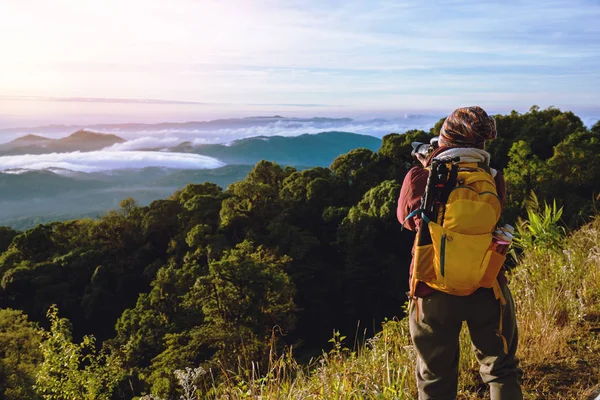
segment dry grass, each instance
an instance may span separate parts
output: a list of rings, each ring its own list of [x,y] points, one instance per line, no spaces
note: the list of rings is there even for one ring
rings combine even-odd
[[[598,389],[600,375],[600,220],[596,220],[570,236],[560,247],[553,249],[538,249],[527,252],[520,260],[510,277],[510,283],[517,306],[520,340],[518,355],[525,371],[523,390],[526,399],[587,399]],[[267,371],[260,371],[253,363],[251,368],[240,368],[236,371],[210,371],[205,377],[201,398],[236,399],[410,399],[416,398],[416,385],[414,375],[414,355],[406,320],[386,322],[378,335],[354,349],[345,348],[345,339],[336,334],[332,340],[333,349],[306,365],[296,363],[291,350],[282,355],[272,355]],[[486,398],[486,390],[479,377],[477,363],[473,355],[467,331],[461,333],[461,353],[459,385],[459,400]]]
[[[600,378],[600,338],[595,327],[600,327],[600,219],[596,219],[571,235],[559,249],[544,249],[527,253],[521,260],[512,276],[511,285],[518,310],[520,341],[519,356],[526,372],[524,386],[529,399],[586,399],[597,389]]]
[[[379,334],[354,350],[344,347],[345,338],[336,333],[332,341],[333,349],[304,366],[297,363],[290,352],[284,355],[272,359],[266,375],[253,370],[249,379],[240,379],[241,374],[225,370],[227,378],[222,384],[213,383],[205,393],[205,397],[235,399],[252,398],[257,399],[414,399],[414,357],[406,321],[390,321],[384,324],[383,329]]]

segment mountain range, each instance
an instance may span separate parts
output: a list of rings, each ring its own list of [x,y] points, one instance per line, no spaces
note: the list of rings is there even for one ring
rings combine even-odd
[[[38,134],[63,134],[66,132],[73,132],[78,130],[87,129],[98,132],[130,133],[145,132],[152,133],[168,131],[184,131],[207,130],[236,129],[251,127],[258,127],[278,123],[287,127],[300,127],[306,124],[314,124],[325,128],[346,125],[354,121],[350,118],[325,118],[321,117],[303,118],[292,118],[276,115],[274,116],[262,116],[242,118],[232,118],[203,121],[194,121],[178,123],[172,122],[149,124],[139,123],[104,124],[84,125],[49,125],[25,128],[6,128],[0,129],[0,135],[28,132]]]
[[[314,134],[305,134],[294,137],[270,136],[261,136],[237,140],[227,145],[219,144],[208,144],[194,145],[190,142],[184,142],[177,146],[170,148],[169,151],[194,153],[215,158],[228,164],[254,164],[263,159],[287,165],[322,166],[329,166],[336,157],[356,148],[367,148],[374,151],[378,150],[381,144],[381,139],[366,135],[361,135],[345,132],[337,132],[333,131]]]
[[[328,166],[335,157],[356,148],[368,148],[375,151],[381,146],[381,140],[372,136],[333,131],[314,134],[305,134],[293,137],[271,136],[260,136],[236,140],[228,144],[193,144],[190,140],[171,147],[160,147],[137,149],[148,151],[164,151],[196,154],[215,158],[227,164],[254,164],[263,159],[287,165],[318,166]],[[114,134],[98,133],[86,130],[80,130],[64,138],[54,139],[32,134],[21,137],[5,144],[0,144],[0,156],[17,155],[98,151],[114,145],[128,141]]]
[[[145,168],[115,169],[96,172],[84,172],[55,167],[33,170],[25,168],[13,168],[0,171],[0,225],[12,226],[17,229],[25,229],[44,222],[100,215],[111,209],[118,208],[120,201],[131,196],[142,206],[154,200],[170,196],[173,192],[189,183],[213,182],[224,188],[231,183],[243,179],[257,162],[263,159],[302,169],[317,166],[329,166],[336,157],[356,148],[367,148],[377,152],[382,141],[375,137],[344,132],[325,132],[317,134],[306,134],[295,137],[263,136],[241,139],[228,144],[195,145],[187,141],[171,147],[138,150],[177,153],[192,153],[216,158],[229,165],[213,169],[176,169],[158,166]],[[80,130],[65,138],[53,139],[31,134],[16,139],[0,146],[0,163],[3,156],[23,154],[38,154],[61,152],[77,152],[100,151],[115,144],[127,143],[125,139],[115,135]],[[123,158],[131,151],[123,151]]]
[[[127,142],[123,138],[110,134],[102,134],[93,132],[86,130],[79,130],[67,137],[59,139],[53,139],[33,134],[29,134],[18,138],[4,144],[0,144],[0,156],[11,155],[60,153],[79,151],[83,152],[99,150],[118,143]]]
[[[224,188],[231,183],[243,179],[253,167],[252,165],[229,165],[217,169],[195,170],[176,170],[153,167],[136,170],[132,169],[90,173],[68,171],[57,169],[14,171],[19,173],[0,173],[0,226],[10,226],[16,229],[26,229],[41,223],[101,215],[112,209],[117,209],[124,198],[132,197],[141,205],[146,205],[154,200],[169,197],[178,189],[190,183],[212,182]]]

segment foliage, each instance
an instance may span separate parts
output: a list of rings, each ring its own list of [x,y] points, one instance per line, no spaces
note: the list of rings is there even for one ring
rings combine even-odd
[[[182,389],[183,395],[181,396],[182,400],[198,400],[197,394],[198,390],[197,382],[201,376],[205,375],[207,373],[203,368],[199,367],[193,369],[189,367],[186,367],[185,370],[175,370],[174,374],[177,378],[178,382]]]
[[[519,212],[525,207],[526,197],[532,190],[536,190],[543,186],[546,180],[546,164],[533,153],[528,143],[521,140],[512,145],[509,155],[511,160],[505,172],[505,178],[507,182],[507,202],[508,211],[514,219]]]
[[[93,220],[87,219],[42,224],[23,232],[0,230],[0,307],[21,310],[23,317],[8,313],[15,326],[6,337],[24,339],[24,357],[17,363],[11,354],[2,359],[2,371],[23,370],[20,390],[30,394],[26,381],[32,365],[41,366],[31,351],[37,343],[29,334],[32,323],[37,323],[67,351],[79,352],[79,360],[63,367],[82,377],[112,357],[121,361],[125,377],[113,391],[113,398],[128,398],[152,391],[163,398],[181,396],[173,368],[196,365],[208,371],[199,384],[203,397],[226,393],[241,397],[276,392],[275,384],[288,385],[285,393],[292,393],[302,381],[292,381],[290,374],[312,382],[305,394],[317,397],[326,395],[410,397],[403,384],[412,380],[406,348],[392,370],[359,371],[371,347],[340,345],[336,352],[319,358],[330,370],[308,362],[317,358],[334,330],[338,333],[333,349],[345,335],[357,342],[393,332],[395,322],[380,326],[381,321],[402,316],[414,233],[401,230],[395,214],[400,181],[416,161],[410,155],[412,141],[427,141],[438,132],[443,119],[431,130],[385,135],[377,152],[363,147],[338,156],[329,166],[299,170],[269,161],[258,162],[246,177],[224,189],[213,183],[189,184],[165,199],[142,206],[130,197],[121,202],[118,209]],[[524,305],[552,316],[524,329],[533,344],[533,335],[577,309],[578,302],[596,296],[591,282],[578,288],[564,285],[570,276],[582,273],[567,260],[562,220],[569,230],[582,225],[595,213],[600,164],[599,124],[587,130],[576,115],[553,108],[496,116],[499,137],[488,145],[494,167],[504,169],[508,195],[502,219],[514,225],[518,217],[526,219],[521,228],[522,262],[513,274],[516,281],[541,283],[535,289],[519,289],[528,299],[535,290],[544,305]],[[68,322],[53,322],[46,319],[47,309],[56,303]],[[546,208],[525,209],[532,190]],[[471,375],[461,377],[463,391],[471,391],[477,386]],[[563,306],[552,296],[553,289],[570,298]],[[75,377],[63,380],[78,390]],[[97,366],[93,368],[88,354],[95,354]],[[353,376],[364,378],[366,383],[355,382]],[[290,347],[300,363],[291,360]],[[393,362],[377,356],[377,362]],[[561,333],[554,344],[563,343]]]
[[[205,379],[206,398],[226,398],[237,399],[260,398],[318,399],[333,398],[398,399],[414,399],[414,377],[413,368],[415,355],[410,344],[407,320],[402,321],[389,321],[383,324],[382,330],[374,337],[363,343],[354,343],[354,349],[347,348],[344,344],[346,337],[335,331],[331,342],[331,351],[324,351],[307,365],[299,364],[294,358],[290,349],[278,357],[272,357],[267,369],[262,373],[255,368],[242,374],[236,374],[232,371],[224,371],[228,376],[215,386]]]
[[[553,201],[552,206],[545,203],[543,211],[540,210],[539,202],[537,197],[532,190],[527,206],[527,219],[519,218],[514,244],[517,248],[528,252],[539,251],[560,251],[565,234],[565,228],[560,224],[563,208],[557,208],[556,201]]]
[[[7,250],[14,237],[18,235],[17,231],[8,227],[4,227],[0,226],[0,253],[2,253]]]
[[[346,283],[337,297],[342,301],[339,307],[341,313],[350,310],[371,330],[371,320],[381,320],[398,312],[398,305],[404,303],[408,275],[406,269],[398,266],[408,266],[410,262],[409,256],[413,241],[413,234],[402,230],[396,219],[396,208],[400,185],[394,181],[386,181],[369,190],[358,204],[352,207],[338,228],[338,250],[346,256],[338,279]],[[381,292],[390,293],[385,299],[381,297]]]
[[[513,110],[509,115],[495,115],[498,134],[497,138],[487,144],[486,148],[490,153],[495,166],[502,169],[506,167],[512,159],[508,154],[513,143],[523,140],[528,143],[533,154],[542,160],[546,160],[552,157],[554,147],[573,133],[585,131],[585,127],[579,117],[570,112],[565,112],[553,107],[543,110],[533,105],[527,113],[521,114]]]
[[[20,311],[9,309],[0,309],[0,398],[7,400],[28,400],[40,398],[31,387],[35,381],[36,369],[43,359],[39,346],[40,342],[36,325],[28,320],[27,316]]]
[[[600,220],[597,219],[572,234],[564,244],[563,252],[527,250],[511,277],[511,290],[516,303],[520,339],[519,354],[525,373],[523,388],[525,398],[589,398],[597,386],[600,372],[600,342],[594,332],[600,317]],[[368,399],[411,399],[416,397],[416,384],[414,378],[415,353],[410,341],[408,319],[384,321],[381,331],[363,343],[354,342],[351,350],[345,343],[347,338],[335,330],[330,341],[331,349],[305,365],[298,363],[289,348],[279,356],[272,356],[266,370],[258,370],[253,363],[241,361],[237,370],[210,371],[204,378],[202,385],[205,398],[220,398],[239,399],[256,398],[279,399],[361,398]],[[458,399],[475,399],[486,397],[478,372],[479,367],[471,351],[471,345],[467,330],[463,329],[460,336],[460,369]],[[215,379],[213,373],[224,375],[223,379]]]
[[[74,400],[85,399],[93,400],[110,399],[111,395],[123,375],[118,354],[107,355],[96,351],[94,338],[90,336],[85,336],[80,344],[72,343],[71,331],[68,320],[59,317],[57,307],[51,307],[48,311],[48,318],[50,322],[50,331],[41,331],[41,351],[43,355],[43,360],[37,373],[35,388],[45,399],[70,399]]]
[[[403,134],[391,133],[383,137],[381,147],[378,152],[381,158],[387,163],[390,170],[388,176],[393,179],[397,177],[404,176],[409,169],[415,165],[416,159],[411,156],[412,147],[411,142],[429,142],[434,135],[420,130],[409,130]]]
[[[266,353],[262,346],[267,344],[274,328],[286,332],[292,329],[295,321],[292,312],[294,308],[294,285],[284,270],[291,260],[288,256],[280,257],[262,247],[256,248],[252,242],[244,241],[233,249],[224,253],[223,258],[210,262],[208,273],[197,280],[186,301],[199,307],[203,310],[205,324],[202,330],[205,336],[204,341],[209,347],[217,349],[215,356],[227,365],[236,360],[239,354],[243,354],[252,359],[258,359]]]
[[[600,220],[596,219],[572,234],[561,245],[561,252],[552,247],[546,251],[535,250],[525,252],[511,278],[511,286],[519,314],[520,357],[525,363],[529,377],[525,385],[531,385],[532,398],[549,398],[562,392],[561,398],[587,398],[592,394],[584,390],[598,383],[597,379],[586,379],[598,375],[600,342],[594,332],[600,319],[600,246]],[[543,376],[548,384],[538,386],[535,381]],[[544,370],[554,369],[561,373],[548,375]]]
[[[338,157],[332,162],[330,168],[334,175],[341,183],[341,189],[345,195],[345,199],[351,204],[360,199],[367,190],[375,186],[381,181],[381,177],[384,172],[384,166],[378,153],[372,151],[367,149],[356,149]]]

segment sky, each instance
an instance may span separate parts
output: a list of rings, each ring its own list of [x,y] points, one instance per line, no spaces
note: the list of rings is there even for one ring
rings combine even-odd
[[[201,120],[256,115],[263,113],[306,116],[394,117],[410,111],[445,115],[457,107],[478,104],[494,113],[525,111],[534,104],[572,110],[579,114],[600,116],[600,0],[481,1],[303,0],[102,0],[0,0],[0,127],[29,126],[54,123],[148,122]]]

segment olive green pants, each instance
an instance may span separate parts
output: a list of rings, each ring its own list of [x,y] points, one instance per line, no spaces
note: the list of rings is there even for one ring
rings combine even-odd
[[[481,289],[468,296],[455,296],[438,292],[411,303],[409,316],[411,337],[417,354],[416,376],[420,400],[431,399],[456,399],[457,391],[459,356],[459,336],[464,320],[467,324],[474,351],[480,366],[480,374],[484,382],[489,385],[491,400],[517,400],[522,399],[520,384],[522,373],[515,355],[518,341],[514,301],[506,285],[502,290],[507,303],[504,307],[502,315],[503,324],[502,331],[508,346],[508,354],[504,353],[503,340],[497,335],[500,319],[500,303],[495,297],[492,289]]]

